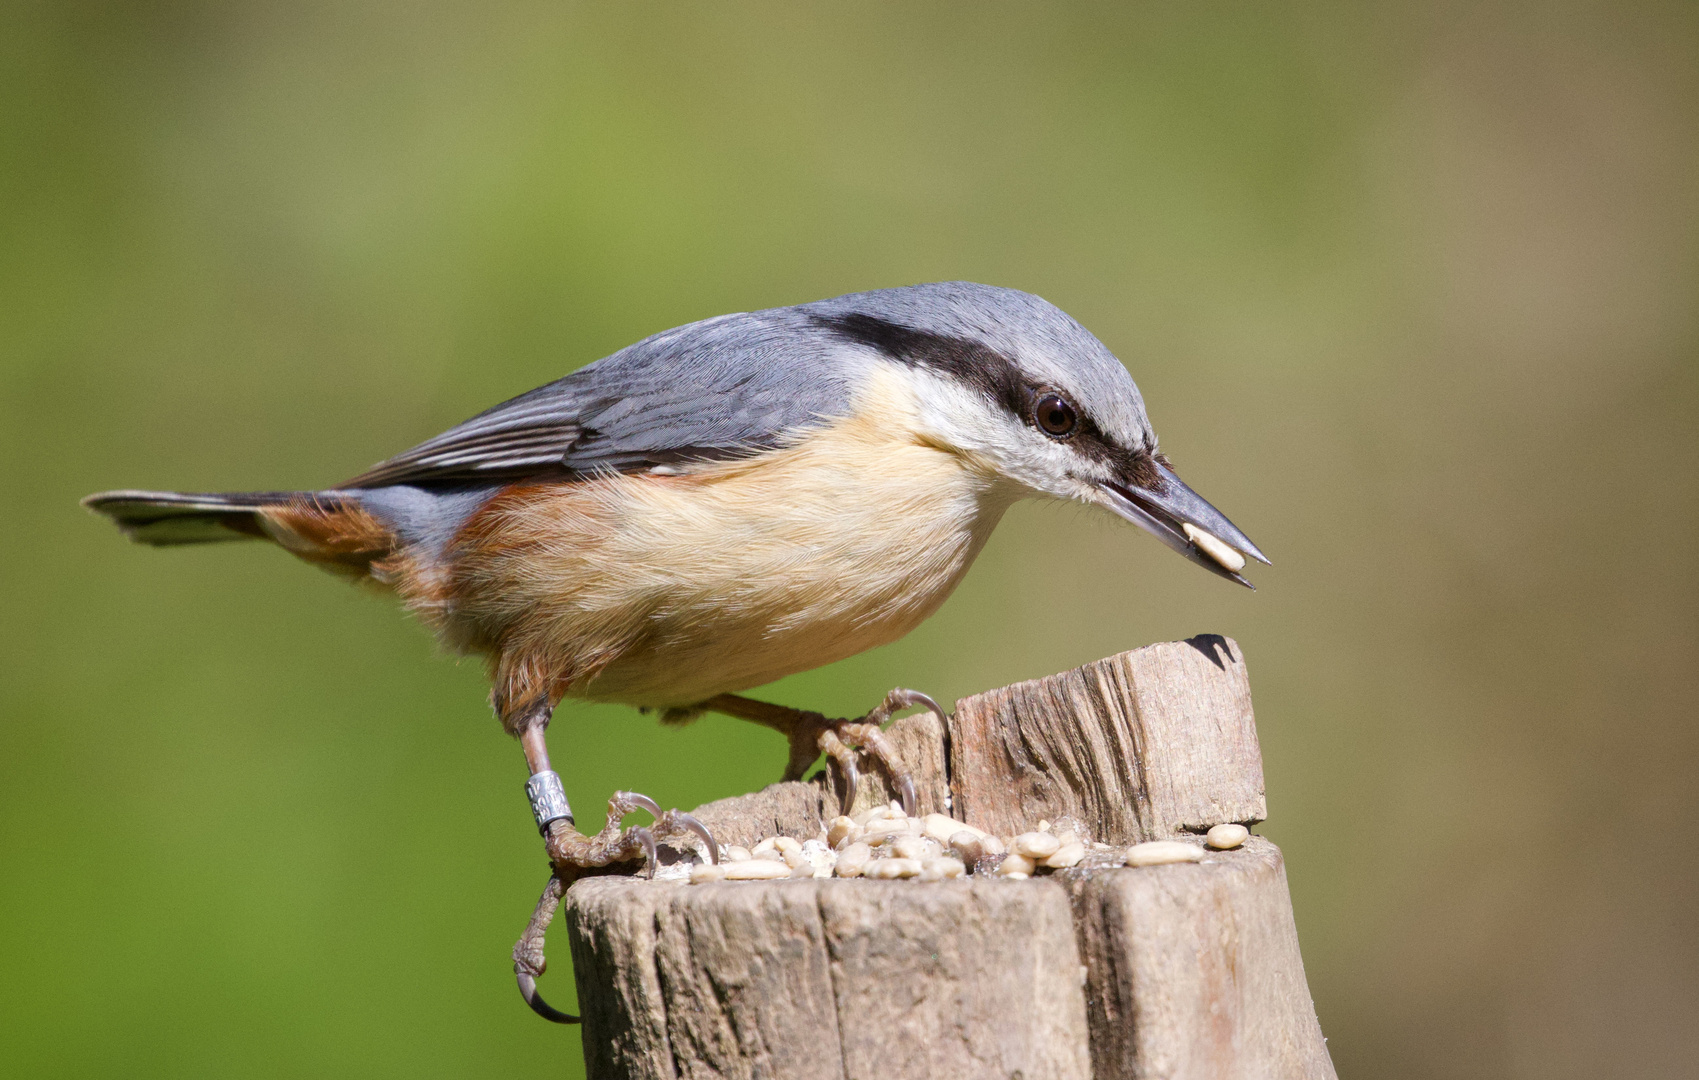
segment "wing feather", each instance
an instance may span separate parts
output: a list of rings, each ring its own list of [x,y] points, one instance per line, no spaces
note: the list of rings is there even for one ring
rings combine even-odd
[[[780,445],[798,431],[846,413],[856,370],[870,361],[865,352],[848,347],[795,308],[724,316],[666,331],[586,366],[565,377],[503,403],[358,475],[340,488],[448,485],[556,474],[566,476],[610,469],[625,471],[756,453]]]

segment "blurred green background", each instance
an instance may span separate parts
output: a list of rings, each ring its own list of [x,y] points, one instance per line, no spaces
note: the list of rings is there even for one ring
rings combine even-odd
[[[1230,633],[1248,653],[1266,758],[1272,835],[1286,850],[1309,978],[1341,1075],[1356,1077],[1692,1077],[1699,1054],[1699,861],[1690,820],[1699,774],[1699,407],[1699,8],[1689,3],[961,5],[581,5],[501,1],[481,4],[12,3],[0,31],[0,993],[0,1073],[16,1077],[580,1076],[579,1034],[537,1021],[514,994],[507,955],[546,873],[522,794],[522,758],[489,715],[480,666],[443,659],[419,627],[379,601],[258,544],[160,552],[128,546],[75,500],[107,487],[274,488],[330,484],[485,407],[657,330],[702,317],[917,281],[964,278],[1034,290],[1080,318],[1130,365],[1179,470],[1273,555],[1254,594],[1229,587],[1109,518],[1055,506],[1018,507],[946,609],[902,643],[768,689],[771,697],[850,715],[899,682],[949,698],[1197,631]],[[686,807],[775,779],[785,755],[776,735],[716,717],[674,732],[622,708],[567,708],[550,734],[569,791],[590,826],[616,786]],[[545,986],[572,1002],[563,932]]]

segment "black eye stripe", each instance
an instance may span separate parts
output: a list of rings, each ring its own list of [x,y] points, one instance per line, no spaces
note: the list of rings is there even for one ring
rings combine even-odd
[[[1014,361],[976,340],[934,334],[862,313],[811,317],[814,324],[847,340],[876,348],[895,361],[954,377],[1042,432],[1032,409],[1038,398],[1053,391],[1025,380]],[[1124,448],[1105,436],[1090,415],[1075,406],[1076,428],[1065,440],[1074,452],[1104,465],[1142,487],[1157,481],[1150,450]]]
[[[979,341],[967,338],[938,335],[865,314],[855,313],[833,317],[813,316],[815,323],[849,340],[878,349],[885,355],[908,366],[933,371],[957,380],[1017,415],[1026,416],[1034,388],[1027,384],[1014,361]]]

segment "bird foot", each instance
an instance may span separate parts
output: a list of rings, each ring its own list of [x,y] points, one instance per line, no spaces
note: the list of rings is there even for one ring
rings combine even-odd
[[[674,809],[663,811],[655,801],[639,793],[619,791],[610,800],[606,822],[602,830],[593,836],[578,833],[567,819],[551,822],[545,838],[546,850],[555,873],[569,883],[585,871],[643,857],[647,876],[653,877],[657,862],[657,841],[696,837],[705,845],[709,862],[718,862],[718,847],[710,831],[690,814]],[[623,817],[637,810],[647,811],[655,820],[653,826],[622,828]]]
[[[880,705],[862,717],[854,719],[834,719],[808,713],[809,722],[798,725],[791,735],[791,769],[787,770],[786,779],[797,779],[821,752],[835,764],[842,779],[842,812],[848,814],[853,806],[859,780],[858,755],[865,753],[876,759],[884,770],[906,813],[913,816],[918,808],[915,781],[882,729],[897,710],[922,705],[945,723],[947,718],[941,706],[927,694],[898,687],[890,691]]]
[[[544,945],[546,931],[566,890],[566,885],[558,874],[551,875],[527,925],[512,953],[517,984],[522,996],[530,1008],[544,1019],[563,1024],[576,1024],[582,1022],[580,1017],[560,1011],[547,1003],[541,996],[537,986],[537,979],[547,968]]]
[[[592,837],[577,832],[567,817],[550,821],[544,842],[553,871],[532,916],[513,951],[514,970],[518,987],[527,1004],[540,1016],[557,1023],[578,1024],[579,1018],[551,1007],[540,995],[536,979],[547,970],[544,943],[546,931],[569,884],[589,871],[643,857],[647,876],[652,878],[657,864],[657,841],[695,838],[705,845],[709,862],[719,862],[719,848],[710,831],[692,815],[675,809],[663,812],[655,801],[639,793],[619,791],[611,798],[604,828]],[[622,828],[623,817],[636,810],[645,810],[655,818],[653,826]]]

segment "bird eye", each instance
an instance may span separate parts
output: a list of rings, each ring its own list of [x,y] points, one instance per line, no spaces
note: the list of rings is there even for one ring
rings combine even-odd
[[[1076,429],[1078,421],[1075,409],[1067,400],[1058,394],[1051,393],[1040,396],[1034,407],[1034,420],[1041,429],[1053,437],[1062,438],[1071,435]]]

